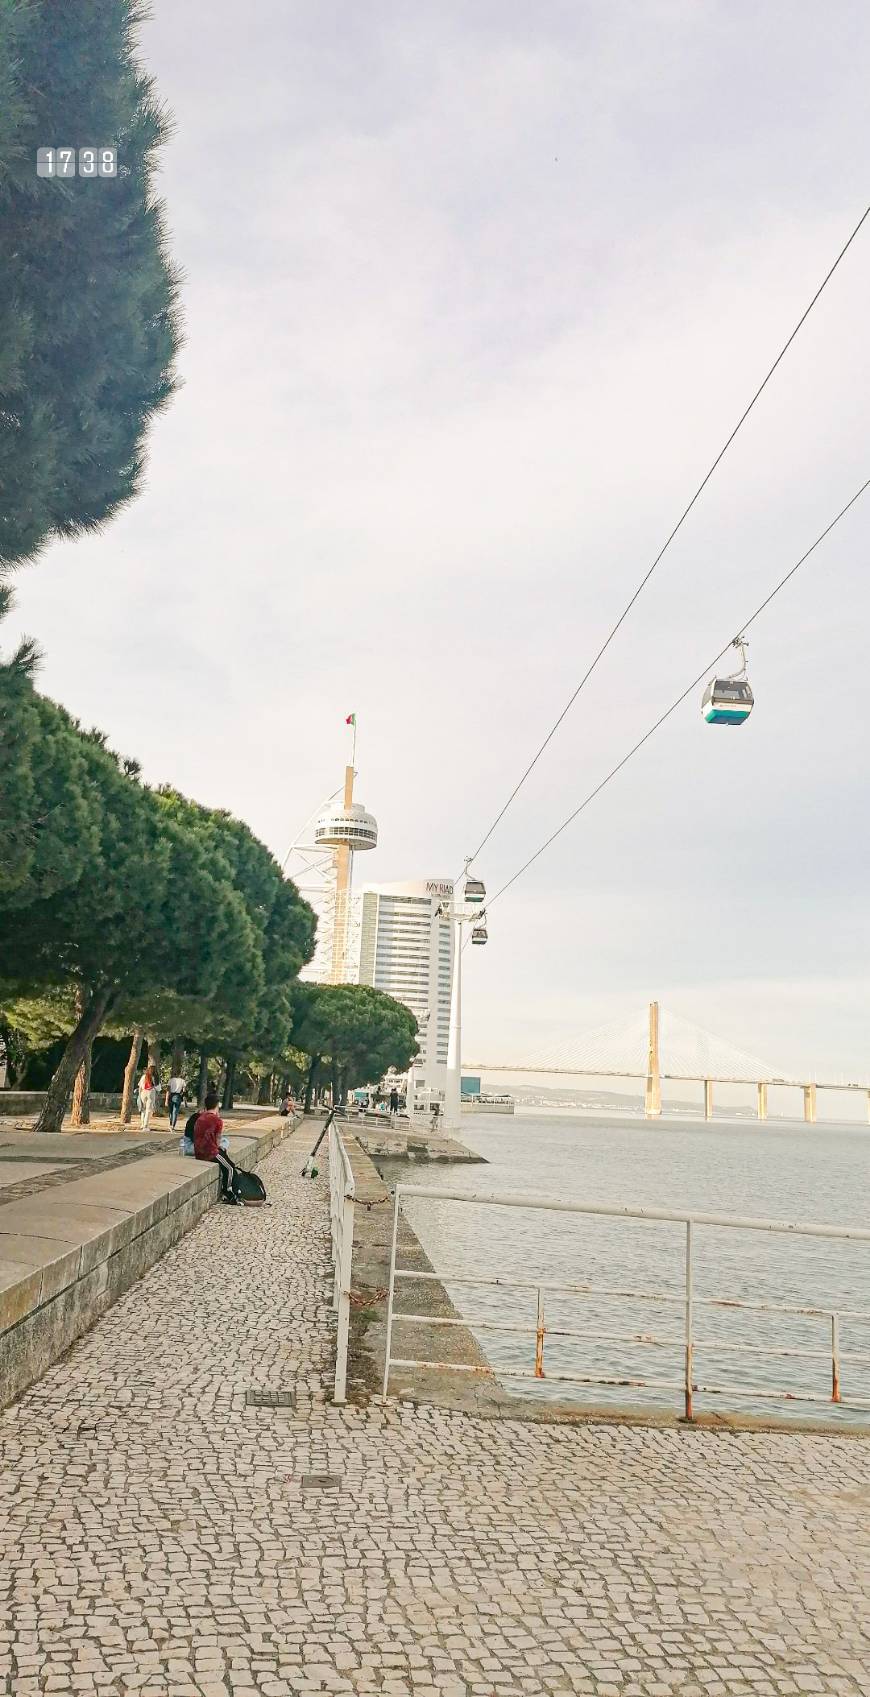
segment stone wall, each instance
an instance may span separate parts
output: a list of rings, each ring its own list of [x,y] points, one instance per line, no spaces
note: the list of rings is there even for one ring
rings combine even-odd
[[[0,1117],[16,1117],[38,1114],[45,1100],[45,1091],[17,1091],[13,1089],[2,1089],[0,1093]],[[98,1111],[120,1111],[121,1093],[91,1092],[90,1101],[92,1109]]]

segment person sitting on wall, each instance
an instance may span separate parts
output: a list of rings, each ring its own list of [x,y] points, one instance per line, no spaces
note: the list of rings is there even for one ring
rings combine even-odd
[[[223,1129],[223,1122],[216,1110],[218,1106],[218,1095],[210,1091],[205,1097],[205,1110],[197,1115],[193,1129],[195,1159],[217,1163],[220,1170],[220,1200],[232,1205],[244,1205],[237,1192],[238,1176],[236,1165],[219,1145]]]

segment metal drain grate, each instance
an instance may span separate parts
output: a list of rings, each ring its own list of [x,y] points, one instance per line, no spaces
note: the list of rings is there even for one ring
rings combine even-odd
[[[302,1474],[301,1482],[303,1491],[308,1490],[332,1490],[340,1488],[340,1476],[321,1473]]]
[[[253,1407],[275,1409],[295,1409],[296,1398],[295,1389],[285,1390],[249,1389],[246,1394],[246,1404]]]

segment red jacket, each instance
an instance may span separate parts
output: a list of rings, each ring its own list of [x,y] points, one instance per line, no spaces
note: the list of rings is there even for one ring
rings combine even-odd
[[[198,1115],[194,1125],[193,1134],[194,1148],[196,1159],[214,1161],[219,1149],[219,1140],[223,1130],[223,1122],[219,1115],[212,1111],[204,1111]]]

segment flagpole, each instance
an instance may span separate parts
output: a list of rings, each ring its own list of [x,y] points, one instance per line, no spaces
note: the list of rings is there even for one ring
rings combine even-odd
[[[354,713],[353,724],[352,762],[351,763],[355,771],[356,767],[356,755],[357,729],[356,716]]]

